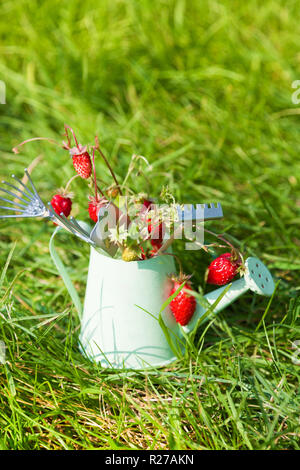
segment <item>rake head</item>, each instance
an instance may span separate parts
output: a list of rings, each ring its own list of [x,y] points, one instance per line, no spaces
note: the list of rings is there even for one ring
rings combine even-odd
[[[13,174],[12,177],[20,186],[18,187],[5,181],[1,183],[6,187],[0,187],[0,191],[11,197],[10,199],[2,197],[0,197],[0,201],[10,204],[10,206],[0,206],[0,209],[7,211],[11,211],[14,213],[8,213],[0,214],[0,219],[15,218],[45,218],[50,219],[58,225],[62,227],[90,245],[95,246],[95,242],[90,239],[89,235],[72,216],[69,221],[62,213],[59,216],[54,210],[50,203],[48,203],[48,207],[45,206],[39,195],[26,168],[25,173],[28,179],[30,186],[25,184]],[[12,189],[12,190],[4,188],[7,187]]]
[[[184,204],[183,210],[179,205],[177,209],[178,213],[179,221],[183,222],[186,221],[202,221],[216,219],[223,217],[223,213],[221,205],[219,201],[216,206],[212,203],[208,204],[195,204],[197,205],[189,204]]]
[[[0,206],[0,209],[7,211],[11,211],[15,213],[0,214],[0,219],[11,218],[43,217],[52,217],[38,194],[36,189],[26,168],[25,173],[28,179],[30,186],[25,184],[13,174],[12,178],[21,186],[19,187],[2,180],[2,184],[9,188],[12,188],[13,191],[0,186],[0,191],[13,198],[12,200],[4,197],[0,197],[0,201],[10,204],[10,206]]]

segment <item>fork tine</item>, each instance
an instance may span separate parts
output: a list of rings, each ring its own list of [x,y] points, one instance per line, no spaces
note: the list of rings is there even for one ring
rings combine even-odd
[[[63,219],[66,227],[68,227],[73,234],[85,241],[95,243],[90,240],[89,236],[83,235],[81,233],[66,217],[62,212],[60,215],[62,219]]]
[[[33,199],[35,198],[35,194],[33,194],[25,184],[18,178],[13,174],[12,173],[12,178],[19,182],[20,185],[26,190],[29,195],[27,196],[26,192],[25,193],[26,196],[31,199]],[[17,190],[24,193],[24,191],[20,190],[20,189]]]
[[[64,226],[66,226],[65,222],[61,216],[61,215],[57,214],[53,208],[52,204],[49,201],[48,204],[48,209],[51,215],[49,216],[52,218],[56,219]]]
[[[9,211],[13,211],[17,214],[1,214],[0,219],[13,218],[33,218],[37,217],[48,218],[49,214],[43,202],[37,192],[27,170],[25,168],[25,173],[28,180],[34,191],[34,193],[18,178],[13,173],[12,178],[19,184],[15,185],[2,180],[2,184],[7,186],[13,189],[13,191],[0,187],[0,192],[7,194],[11,197],[10,199],[0,196],[0,203],[5,202],[12,206],[1,205],[0,208]]]
[[[76,228],[78,231],[79,232],[80,232],[87,237],[89,237],[89,235],[79,224],[74,217],[73,218],[71,215],[70,220]]]
[[[25,212],[27,211],[22,209],[10,207],[0,206],[0,209],[11,210],[11,211],[20,212]]]
[[[40,197],[35,187],[33,182],[27,169],[26,167],[24,171],[27,177],[29,182],[30,182],[31,186],[32,187],[36,197],[37,197],[42,204],[43,204],[43,202]]]
[[[54,211],[53,207],[49,201],[48,203],[48,210],[50,214],[50,217],[53,218],[57,218],[59,220],[61,219],[59,215]]]
[[[59,215],[55,212],[51,204],[52,203],[48,203],[48,207],[49,211],[66,229],[77,237],[91,244],[94,244],[94,242],[85,236],[82,236],[79,232],[75,231],[74,227],[71,225],[69,220],[65,217],[63,213]]]
[[[15,190],[19,193],[19,192],[26,196],[28,199],[32,199],[32,197],[28,195],[27,197],[27,195],[21,188],[14,185],[13,184],[6,181],[2,181],[2,183],[8,186],[9,186]],[[12,177],[16,178],[13,174]],[[20,180],[19,180],[20,182],[22,181]],[[27,189],[26,186],[25,188]]]
[[[29,200],[31,201],[26,200],[14,193],[10,191],[3,188],[0,188],[0,191],[4,192],[22,201],[27,204],[34,200],[32,199]],[[2,183],[8,185],[6,186],[14,187],[14,186],[6,182],[4,182]],[[30,198],[26,195],[20,190],[17,191],[19,191],[23,194],[25,195],[23,196]]]
[[[1,197],[0,196],[0,200],[6,202],[13,204],[22,208],[23,207],[25,207],[26,209],[27,205],[20,203],[18,203],[14,201]]]
[[[0,219],[11,218],[25,218],[34,217],[30,214],[21,214],[19,215],[0,215]]]

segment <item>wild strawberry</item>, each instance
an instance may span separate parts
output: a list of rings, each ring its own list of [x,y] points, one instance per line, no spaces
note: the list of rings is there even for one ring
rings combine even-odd
[[[66,195],[59,193],[55,195],[54,195],[52,199],[51,200],[51,204],[55,212],[56,212],[59,216],[62,212],[67,218],[70,214],[72,206],[72,202],[71,198],[66,196]]]
[[[101,207],[105,206],[108,202],[104,197],[99,198],[97,199],[94,197],[89,197],[89,201],[88,210],[90,218],[96,223],[97,223],[98,219],[98,214]]]
[[[65,125],[65,136],[67,139],[67,141],[63,141],[63,148],[69,151],[71,156],[73,160],[73,165],[77,174],[81,176],[83,179],[87,179],[91,176],[92,170],[91,158],[87,150],[87,146],[83,146],[79,143],[78,143],[77,139],[73,130],[69,125]],[[71,132],[76,146],[71,148],[71,140],[69,132]]]
[[[143,247],[140,247],[141,252],[140,257],[142,260],[146,260],[148,257],[148,250],[145,251]]]
[[[84,179],[88,179],[91,175],[92,171],[92,167],[91,160],[89,153],[85,150],[85,151],[84,150],[75,148],[70,150],[73,162],[73,165],[77,174],[81,176]],[[86,150],[86,147],[82,148]]]
[[[146,199],[145,198],[142,202],[142,210],[148,210],[153,203],[153,201]]]
[[[160,248],[162,245],[164,236],[165,228],[163,223],[161,222],[157,222],[153,224],[151,220],[149,219],[147,220],[148,224],[148,231],[150,235],[151,243],[153,247]]]
[[[187,325],[191,319],[196,309],[196,300],[194,296],[190,295],[188,291],[192,290],[191,289],[191,285],[187,282],[190,277],[182,275],[179,277],[172,277],[173,286],[170,293],[170,296],[175,293],[177,289],[181,286],[184,281],[186,281],[185,285],[179,292],[175,298],[170,302],[170,308],[175,318],[176,322],[183,326]]]
[[[146,217],[146,221],[148,230],[148,232],[150,235],[150,240],[153,247],[159,249],[162,245],[165,231],[165,227],[163,223],[158,221],[153,221],[151,217]],[[142,204],[141,214],[151,210],[151,206],[154,202],[150,200],[144,199],[142,203],[143,205]]]
[[[236,256],[230,253],[224,253],[212,261],[209,266],[208,269],[207,283],[221,286],[226,284],[232,281],[235,276],[240,265],[241,264],[239,260],[237,260]]]
[[[151,250],[149,249],[144,250],[144,248],[142,247],[140,247],[141,252],[140,257],[143,260],[145,260],[153,257],[156,256],[156,255],[158,251],[160,249],[154,246]]]

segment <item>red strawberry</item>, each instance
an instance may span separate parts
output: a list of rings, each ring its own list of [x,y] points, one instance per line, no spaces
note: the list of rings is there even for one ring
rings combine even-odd
[[[140,247],[141,252],[140,257],[142,260],[146,260],[147,258],[147,250],[145,253],[145,249],[144,251],[143,247]]]
[[[139,213],[144,220],[147,225],[148,232],[150,235],[149,239],[150,239],[152,247],[157,250],[161,247],[163,243],[163,239],[165,231],[165,227],[162,222],[158,222],[152,223],[151,217],[147,217],[147,212],[152,209],[153,201],[149,199],[143,199],[141,202],[142,206]]]
[[[159,249],[162,246],[165,229],[163,222],[152,224],[150,219],[147,220],[148,224],[148,231],[150,235],[151,241],[152,246]]]
[[[164,228],[163,223],[160,223],[153,226],[150,222],[148,225],[148,231],[151,236],[151,243],[153,247],[158,247],[159,249],[162,245],[163,241],[163,236]]]
[[[213,260],[210,264],[208,268],[208,272],[207,283],[221,286],[226,284],[232,281],[235,276],[240,265],[240,261],[236,259],[236,257],[230,253],[224,253]]]
[[[148,249],[144,250],[143,247],[140,247],[141,252],[140,257],[143,261],[144,260],[154,257],[157,253],[159,248],[155,247],[152,248],[152,250]]]
[[[104,197],[98,199],[98,200],[94,197],[89,197],[90,203],[89,201],[88,209],[89,215],[92,220],[96,223],[97,223],[98,219],[98,214],[101,207],[105,206],[108,202]]]
[[[152,203],[153,205],[153,201],[145,199],[144,199],[142,203],[142,211],[148,210],[150,207]]]
[[[70,197],[66,197],[66,195],[61,194],[57,193],[59,194],[54,195],[51,201],[51,204],[55,212],[59,215],[62,213],[67,217],[69,216],[71,211],[72,205],[72,201]]]
[[[170,293],[170,295],[174,294],[184,281],[187,282],[177,295],[170,303],[170,308],[177,322],[178,323],[183,326],[187,325],[191,319],[196,309],[196,300],[194,296],[190,295],[188,291],[191,290],[191,285],[187,281],[190,278],[186,276],[182,276],[179,278],[172,278],[173,283],[173,287]]]
[[[84,179],[88,179],[91,175],[92,171],[92,167],[91,160],[89,153],[86,151],[82,153],[74,153],[72,156],[73,161],[73,165],[78,175],[79,175]]]
[[[69,151],[71,156],[73,160],[73,165],[78,175],[80,175],[83,179],[87,179],[91,176],[92,170],[91,158],[87,150],[87,146],[83,146],[79,143],[78,143],[77,139],[73,130],[69,125],[65,125],[65,136],[67,139],[67,141],[63,141],[63,148]],[[71,148],[71,138],[69,132],[72,134],[76,146]]]

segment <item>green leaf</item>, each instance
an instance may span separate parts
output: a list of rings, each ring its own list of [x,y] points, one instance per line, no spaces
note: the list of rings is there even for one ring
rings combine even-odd
[[[55,248],[54,241],[55,236],[61,229],[61,227],[57,227],[54,232],[50,239],[49,246],[50,254],[55,265],[59,273],[63,280],[69,294],[77,311],[80,319],[81,318],[83,309],[80,299],[74,286],[61,259],[58,254]]]

